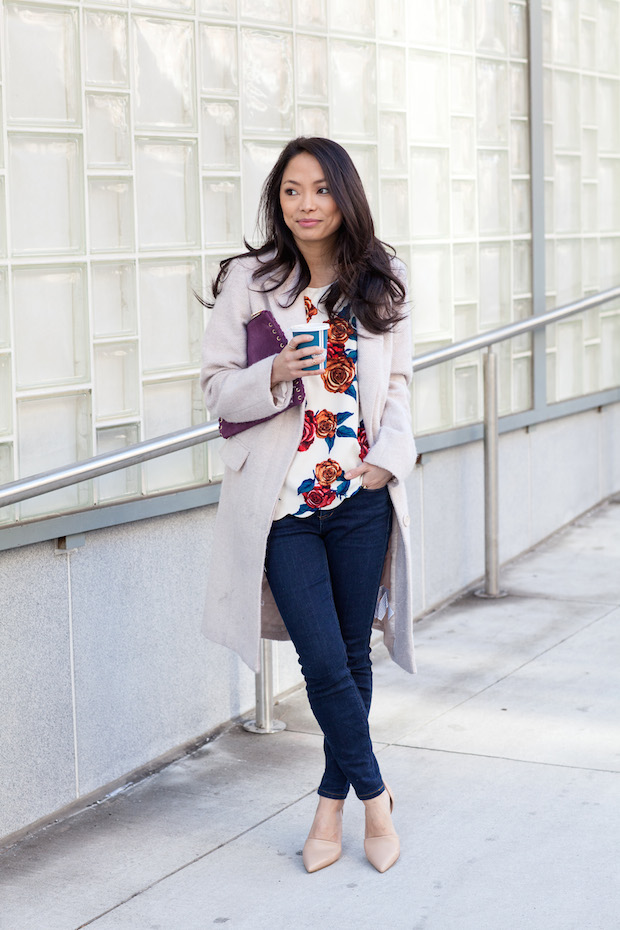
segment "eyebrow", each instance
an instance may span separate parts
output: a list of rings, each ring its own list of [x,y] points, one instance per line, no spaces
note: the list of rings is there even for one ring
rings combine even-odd
[[[283,179],[281,183],[284,184],[295,184],[299,185],[301,182],[291,179]],[[319,184],[326,184],[326,178],[322,178],[310,183]]]

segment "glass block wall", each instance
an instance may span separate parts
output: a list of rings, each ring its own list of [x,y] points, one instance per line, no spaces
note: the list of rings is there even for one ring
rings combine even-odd
[[[543,3],[544,45],[545,184],[546,270],[548,302],[553,307],[618,284],[620,280],[620,5],[617,0],[555,0]],[[619,385],[620,381],[620,302],[571,318],[548,329],[547,356],[547,390],[549,403]]]
[[[191,289],[205,289],[220,259],[241,249],[243,234],[252,238],[260,185],[286,140],[299,133],[329,135],[347,146],[363,177],[380,233],[409,265],[414,303],[414,341],[418,353],[531,314],[531,250],[527,11],[525,0],[93,0],[83,3],[5,1],[2,11],[0,130],[0,483],[203,421],[206,416],[197,382],[204,314]],[[193,486],[218,477],[221,467],[215,442],[34,500],[0,516],[10,522]],[[415,429],[420,434],[475,422],[481,415],[481,359],[477,355],[416,375]],[[598,216],[619,229],[614,210],[600,192],[616,183],[617,167],[608,147],[620,148],[604,115],[614,104],[617,84],[597,60],[598,123],[586,124],[579,144],[596,144]],[[532,400],[530,339],[520,339],[501,348],[501,413],[526,409]],[[567,184],[585,155],[569,147],[560,130],[554,134],[549,183]],[[581,0],[581,24],[590,24],[591,42],[603,43],[605,17],[617,12],[617,0]],[[585,289],[603,283],[618,241],[605,230],[596,238],[598,278],[583,277]],[[559,23],[548,48],[566,48],[566,0],[557,0],[546,21]],[[551,79],[566,73],[586,87],[587,64],[566,66],[548,52]],[[586,251],[591,235],[571,228],[567,241]],[[556,225],[549,247],[561,257],[564,240]],[[595,181],[583,173],[584,205]],[[607,331],[618,323],[614,314],[605,316]]]

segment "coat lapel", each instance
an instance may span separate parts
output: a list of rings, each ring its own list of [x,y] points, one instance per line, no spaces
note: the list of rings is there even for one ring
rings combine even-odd
[[[357,324],[358,340],[358,352],[357,369],[361,416],[364,422],[370,444],[374,441],[374,428],[373,413],[376,406],[378,389],[383,379],[383,354],[384,336],[369,333],[358,320]]]

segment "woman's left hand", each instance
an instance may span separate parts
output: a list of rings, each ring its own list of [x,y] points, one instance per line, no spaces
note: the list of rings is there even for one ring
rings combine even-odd
[[[386,486],[393,476],[391,472],[378,466],[367,463],[362,463],[361,465],[347,471],[344,476],[347,481],[360,476],[362,477],[362,487],[371,490],[378,490]]]

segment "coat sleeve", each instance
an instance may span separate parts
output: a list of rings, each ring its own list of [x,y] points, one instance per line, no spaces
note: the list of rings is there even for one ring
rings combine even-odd
[[[203,340],[200,382],[207,407],[212,415],[234,422],[243,422],[265,418],[286,409],[292,396],[292,382],[283,382],[271,389],[270,382],[274,355],[247,367],[247,342],[246,325],[252,313],[251,295],[253,263],[248,260],[238,259],[232,262],[215,303]]]
[[[416,456],[415,442],[413,437],[410,398],[412,375],[412,335],[409,296],[407,291],[404,306],[404,316],[391,333],[391,354],[389,380],[386,401],[382,413],[379,430],[366,457],[365,462],[384,468],[393,474],[395,483],[404,480],[411,472],[415,464]],[[395,271],[407,290],[406,270],[401,261],[395,261]]]

